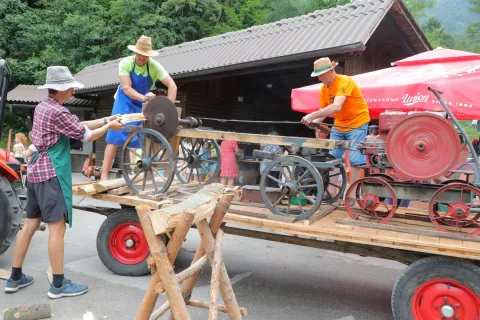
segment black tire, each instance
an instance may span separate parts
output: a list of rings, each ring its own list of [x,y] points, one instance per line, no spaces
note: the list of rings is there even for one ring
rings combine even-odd
[[[129,222],[140,225],[139,219],[134,208],[124,208],[108,216],[106,220],[102,224],[97,235],[97,252],[103,264],[111,271],[115,274],[125,276],[142,276],[150,273],[147,263],[148,256],[140,262],[136,264],[125,264],[115,258],[110,249],[109,243],[111,234],[115,229],[118,226],[124,223]]]
[[[480,267],[466,260],[444,257],[435,256],[422,259],[409,266],[396,282],[393,289],[392,298],[391,302],[393,314],[395,320],[415,320],[414,315],[412,313],[412,305],[415,294],[420,287],[426,283],[438,279],[448,279],[451,281],[455,281],[466,287],[480,298]],[[477,320],[479,315],[477,312]],[[442,283],[449,283],[447,281]]]
[[[4,253],[14,241],[18,233],[22,217],[22,211],[18,194],[12,186],[15,182],[10,183],[6,177],[0,175],[0,254]]]

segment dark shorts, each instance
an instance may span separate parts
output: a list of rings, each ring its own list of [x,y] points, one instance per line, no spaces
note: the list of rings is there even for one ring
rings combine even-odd
[[[39,183],[28,183],[27,196],[26,217],[31,219],[42,218],[42,221],[46,223],[54,223],[63,220],[67,215],[67,208],[57,176],[53,178]]]

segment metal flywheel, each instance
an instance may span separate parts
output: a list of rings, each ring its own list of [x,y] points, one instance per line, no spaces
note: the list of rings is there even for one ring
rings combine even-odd
[[[391,129],[387,137],[386,144],[386,152],[389,162],[396,171],[408,177],[413,180],[430,180],[443,175],[453,167],[458,156],[461,146],[459,136],[457,132],[451,123],[445,119],[437,115],[428,113],[419,113],[407,117],[399,122],[395,127]]]

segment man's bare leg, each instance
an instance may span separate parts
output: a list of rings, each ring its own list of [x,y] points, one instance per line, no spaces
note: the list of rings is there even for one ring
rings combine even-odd
[[[101,174],[101,181],[109,180],[108,179],[108,175],[112,166],[116,151],[117,151],[117,146],[113,144],[107,144],[105,151],[103,165],[102,163]]]
[[[22,266],[32,238],[37,229],[41,222],[41,218],[31,219],[24,219],[24,224],[17,237],[16,240],[13,259],[13,267],[17,268],[21,268]]]
[[[62,220],[57,222],[52,223],[48,223],[49,235],[48,252],[53,274],[63,274],[64,258],[64,238],[66,227],[65,222],[66,221]]]

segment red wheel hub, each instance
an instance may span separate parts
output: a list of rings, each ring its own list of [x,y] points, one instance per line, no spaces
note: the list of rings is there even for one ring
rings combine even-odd
[[[462,202],[453,202],[448,208],[448,214],[452,219],[460,221],[464,221],[464,220],[469,218],[470,214],[470,208],[466,203]]]
[[[117,226],[112,232],[109,238],[109,247],[110,251],[116,260],[127,265],[132,265],[140,263],[146,258],[149,253],[149,247],[141,225],[131,222],[126,222]]]
[[[466,320],[476,320],[480,312],[480,298],[471,289],[456,281],[449,279],[435,279],[427,282],[418,288],[412,299],[412,312],[415,320],[445,319]]]
[[[454,166],[458,156],[460,148],[460,140],[458,134],[450,122],[434,114],[422,113],[409,116],[398,123],[389,133],[386,140],[386,152],[389,162],[395,170],[413,180],[430,180],[443,175]]]
[[[367,193],[361,200],[357,200],[360,202],[359,205],[364,208],[370,210],[375,210],[378,206],[380,201],[378,196],[376,194],[372,193]]]

